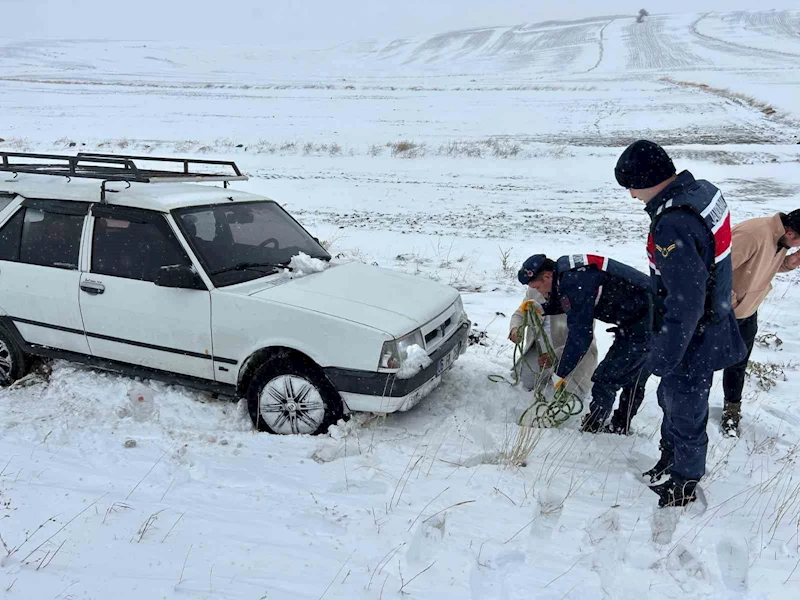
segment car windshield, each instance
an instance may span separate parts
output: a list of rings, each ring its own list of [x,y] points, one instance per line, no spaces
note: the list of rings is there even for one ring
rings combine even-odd
[[[173,212],[176,220],[215,286],[221,287],[254,279],[275,273],[295,256],[302,252],[314,258],[330,261],[330,256],[321,245],[274,201],[223,204],[193,208],[180,209]]]

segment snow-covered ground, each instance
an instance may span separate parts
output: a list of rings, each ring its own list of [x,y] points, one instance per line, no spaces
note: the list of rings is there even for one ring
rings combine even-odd
[[[600,252],[644,269],[645,213],[612,178],[616,156],[629,141],[645,136],[667,144],[677,164],[721,186],[737,220],[800,208],[800,11],[655,16],[639,26],[628,16],[445,33],[431,38],[348,44],[321,52],[291,52],[260,47],[100,41],[0,41],[0,148],[39,151],[99,150],[131,153],[192,154],[236,160],[252,177],[239,187],[277,198],[336,254],[433,278],[462,289],[466,310],[487,336],[486,346],[472,346],[430,397],[408,413],[350,420],[324,437],[282,437],[253,433],[246,408],[181,388],[132,380],[59,362],[29,387],[0,391],[0,595],[8,599],[329,598],[795,598],[800,580],[800,406],[797,391],[800,356],[800,272],[780,276],[760,315],[763,337],[752,358],[778,373],[772,388],[767,380],[748,379],[741,440],[723,439],[716,428],[722,408],[721,383],[713,387],[705,515],[689,512],[664,532],[654,497],[633,475],[656,461],[659,419],[654,378],[631,437],[580,434],[576,418],[557,430],[540,431],[526,467],[508,469],[499,458],[517,436],[515,420],[532,400],[521,390],[488,381],[510,367],[507,320],[524,295],[514,276],[521,261],[532,253]],[[598,327],[601,353],[611,339]],[[139,395],[153,405],[143,413]]]

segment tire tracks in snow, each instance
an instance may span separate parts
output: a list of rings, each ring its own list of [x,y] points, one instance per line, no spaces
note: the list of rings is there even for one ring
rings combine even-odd
[[[699,23],[714,13],[713,11],[705,14],[694,21],[690,26],[690,33],[701,41],[704,45],[713,50],[738,54],[748,54],[770,59],[778,58],[783,59],[789,58],[795,60],[800,59],[800,54],[790,53],[780,51],[754,47],[725,40],[702,33],[698,30]]]
[[[703,67],[711,64],[707,59],[693,52],[693,47],[680,41],[676,38],[668,16],[647,17],[642,23],[633,22],[625,26],[625,33],[622,38],[627,50],[627,70],[640,70],[664,72],[678,69]]]
[[[775,35],[796,41],[800,36],[800,12],[796,17],[792,17],[790,11],[784,10],[779,12],[771,12],[759,11],[754,13],[743,11],[734,13],[734,17],[737,18],[737,24],[741,23],[744,29],[755,33],[774,37]]]

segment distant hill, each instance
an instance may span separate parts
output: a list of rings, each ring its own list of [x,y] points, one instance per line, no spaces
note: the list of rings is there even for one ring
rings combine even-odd
[[[769,70],[796,69],[800,61],[800,10],[652,15],[638,24],[635,15],[613,15],[570,21],[552,21],[451,31],[432,36],[381,41],[356,41],[317,51],[293,51],[249,44],[225,45],[214,43],[136,42],[109,40],[38,40],[0,43],[0,78],[35,78],[51,80],[138,81],[153,77],[163,83],[163,79],[233,84],[309,78],[316,82],[365,75],[372,77],[447,75],[475,76],[482,82],[511,79],[525,80],[591,73],[609,75],[621,73],[664,74],[687,70],[740,71],[744,69]]]

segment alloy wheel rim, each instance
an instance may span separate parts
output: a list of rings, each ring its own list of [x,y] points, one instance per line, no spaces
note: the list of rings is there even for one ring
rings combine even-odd
[[[7,345],[4,341],[0,340],[0,383],[2,383],[10,381],[11,372],[13,365],[11,354]]]
[[[269,381],[262,391],[259,401],[259,414],[272,431],[281,434],[310,434],[317,430],[324,421],[325,407],[321,394],[313,384],[304,378],[294,375],[281,375]]]

